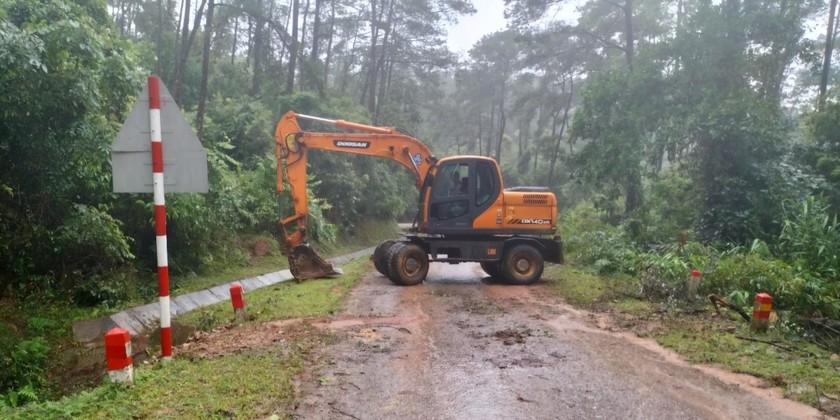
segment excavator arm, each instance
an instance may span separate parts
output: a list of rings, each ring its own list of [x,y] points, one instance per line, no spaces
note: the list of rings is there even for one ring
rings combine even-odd
[[[309,149],[333,151],[379,157],[396,161],[414,175],[416,188],[420,188],[429,170],[434,166],[436,159],[425,145],[418,140],[402,133],[393,128],[372,126],[339,120],[332,120],[300,114],[289,111],[281,117],[275,131],[277,167],[277,192],[285,192],[285,184],[288,184],[294,210],[293,214],[278,221],[284,235],[283,251],[289,259],[290,270],[296,279],[301,280],[338,274],[335,269],[315,252],[306,241],[308,214],[307,187],[307,159]],[[299,127],[298,118],[307,119],[328,123],[341,128],[363,131],[359,133],[306,132]]]

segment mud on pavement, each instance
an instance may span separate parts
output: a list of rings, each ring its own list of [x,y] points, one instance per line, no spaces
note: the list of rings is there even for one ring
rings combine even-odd
[[[608,418],[824,418],[815,408],[781,398],[776,390],[763,388],[750,377],[735,375],[719,375],[712,369],[691,366],[649,340],[605,330],[591,315],[571,308],[546,291],[544,285],[510,286],[487,283],[478,264],[432,264],[427,280],[418,287],[396,287],[380,274],[367,275],[351,293],[340,316],[315,324],[334,331],[343,339],[321,348],[317,361],[298,382],[301,399],[292,416],[298,418],[415,419]]]

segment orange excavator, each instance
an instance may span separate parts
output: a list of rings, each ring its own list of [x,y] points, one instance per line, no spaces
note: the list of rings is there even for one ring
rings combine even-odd
[[[519,187],[504,189],[498,163],[491,158],[478,156],[456,156],[437,159],[422,142],[393,128],[372,126],[340,120],[333,120],[289,112],[281,117],[275,132],[277,167],[277,191],[283,193],[287,182],[295,213],[278,221],[284,236],[283,251],[288,257],[292,275],[299,280],[340,274],[313,250],[306,240],[308,210],[307,205],[307,154],[310,149],[366,155],[393,160],[405,167],[415,177],[415,185],[419,190],[418,213],[411,229],[399,239],[385,241],[376,247],[372,259],[377,270],[398,285],[417,285],[425,279],[431,261],[448,263],[477,262],[492,277],[514,284],[531,284],[541,277],[545,262],[563,263],[563,244],[556,232],[557,204],[555,195],[546,187]],[[302,131],[297,119],[313,120],[356,131],[340,133]]]

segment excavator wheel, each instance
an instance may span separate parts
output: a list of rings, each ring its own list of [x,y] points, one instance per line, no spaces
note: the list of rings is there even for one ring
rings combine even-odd
[[[492,278],[497,279],[501,279],[502,277],[501,271],[498,262],[494,261],[487,262],[480,262],[481,268]]]
[[[428,254],[419,246],[415,244],[400,242],[396,242],[388,251],[387,255],[389,278],[394,284],[402,286],[410,286],[420,284],[425,278],[428,272],[429,266]]]
[[[377,271],[382,274],[388,277],[388,264],[386,258],[388,250],[394,245],[395,241],[391,240],[386,240],[381,243],[376,247],[374,252],[371,258],[374,264]]]
[[[501,262],[500,266],[502,276],[507,283],[518,285],[527,285],[536,282],[542,275],[544,268],[544,261],[542,255],[531,245],[522,244],[515,246],[506,253]]]

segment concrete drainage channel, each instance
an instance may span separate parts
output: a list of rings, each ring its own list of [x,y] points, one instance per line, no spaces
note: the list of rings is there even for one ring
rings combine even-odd
[[[102,340],[106,332],[115,327],[125,328],[133,336],[138,336],[158,328],[160,311],[158,301],[126,310],[108,316],[92,319],[73,322],[73,336],[77,342],[88,343]],[[212,288],[180,295],[171,299],[171,305],[173,317],[189,312],[198,308],[230,300],[230,286],[234,283],[241,284],[245,293],[264,287],[293,279],[288,269],[230,282]],[[335,265],[340,265],[357,258],[372,254],[375,247],[372,247],[327,260]]]

